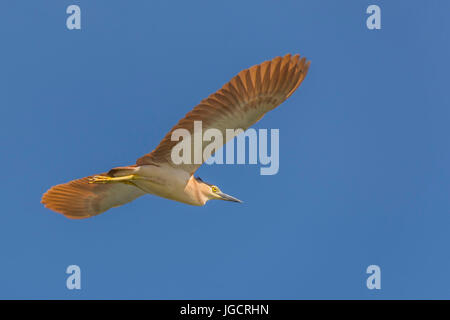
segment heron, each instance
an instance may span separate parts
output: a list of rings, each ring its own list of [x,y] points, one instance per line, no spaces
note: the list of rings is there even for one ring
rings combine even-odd
[[[193,175],[206,159],[198,163],[191,162],[175,164],[171,157],[171,150],[179,142],[172,140],[172,133],[178,129],[184,129],[193,134],[195,121],[202,121],[204,128],[214,128],[225,134],[226,129],[247,129],[258,121],[269,111],[274,109],[293,94],[303,81],[308,71],[310,62],[298,54],[288,54],[283,57],[279,56],[244,70],[236,75],[220,89],[203,100],[188,113],[170,130],[153,151],[137,159],[136,164],[113,168],[106,172],[85,177],[51,187],[42,197],[41,203],[46,207],[71,219],[80,219],[92,217],[104,212],[113,207],[121,206],[146,194],[151,194],[190,205],[203,206],[208,200],[222,200],[236,202],[242,201],[221,191],[217,185],[207,183]],[[218,146],[222,146],[229,140],[225,139]]]

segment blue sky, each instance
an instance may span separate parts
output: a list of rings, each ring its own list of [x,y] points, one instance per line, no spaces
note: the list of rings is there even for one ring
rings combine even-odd
[[[339,299],[450,298],[450,254],[447,246],[450,241],[450,140],[448,84],[450,46],[448,19],[450,4],[444,1],[178,1],[19,1],[1,2],[0,36],[2,40],[0,84],[2,171],[0,241],[0,298],[117,299]],[[288,52],[301,54],[312,60],[309,74],[298,91],[280,107],[266,116],[256,127],[280,129],[280,170],[276,176],[261,176],[257,165],[221,165],[200,167],[198,174],[206,181],[219,185],[222,190],[245,201],[244,205],[213,200],[204,207],[195,207],[147,195],[132,203],[87,220],[72,221],[44,208],[40,203],[41,194],[56,184],[131,163],[155,147],[166,132],[188,111],[242,69]],[[365,9],[372,3],[381,6],[382,30],[367,30]],[[67,290],[65,269],[72,264],[81,266],[82,290]],[[82,30],[66,29],[66,8],[73,3],[81,6]],[[381,266],[381,290],[367,290],[365,269],[372,264]]]

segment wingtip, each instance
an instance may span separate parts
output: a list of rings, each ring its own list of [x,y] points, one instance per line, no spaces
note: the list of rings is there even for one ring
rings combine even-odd
[[[51,197],[52,188],[49,188],[42,196],[40,202],[45,208],[63,216],[71,220],[77,220],[87,218],[91,216],[74,216],[68,215],[68,214],[53,206],[51,200],[49,200],[49,197]]]

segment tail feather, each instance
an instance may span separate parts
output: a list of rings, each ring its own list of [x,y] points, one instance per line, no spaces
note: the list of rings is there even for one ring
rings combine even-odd
[[[44,206],[65,216],[72,219],[82,219],[97,215],[113,207],[119,206],[128,203],[145,194],[142,190],[131,184],[119,183],[111,183],[103,184],[89,183],[89,179],[94,176],[91,176],[71,181],[67,183],[54,186],[47,191],[43,196],[41,202]],[[106,175],[105,172],[99,175]]]

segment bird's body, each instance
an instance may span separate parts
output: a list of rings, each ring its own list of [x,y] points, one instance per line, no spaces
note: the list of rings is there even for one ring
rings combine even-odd
[[[205,159],[195,161],[195,152],[190,156],[192,160],[177,164],[172,158],[172,150],[178,143],[172,136],[178,129],[191,134],[195,134],[195,125],[200,122],[204,129],[214,129],[226,138],[220,142],[220,147],[232,138],[224,133],[229,129],[247,129],[261,118],[264,114],[278,106],[296,90],[305,77],[310,64],[298,55],[292,56],[288,54],[282,58],[278,57],[242,71],[234,77],[219,90],[205,99],[175,125],[152,152],[138,159],[135,165],[114,168],[106,173],[90,176],[54,186],[43,195],[42,202],[45,206],[70,218],[77,219],[91,217],[109,209],[129,202],[145,194],[150,194],[192,205],[201,206],[209,200],[217,199],[238,202],[242,201],[221,192],[218,187],[204,182],[193,175]],[[204,141],[200,144],[200,152],[204,151],[206,145]],[[191,139],[192,150],[196,149],[195,139]]]
[[[147,193],[168,199],[173,200],[192,205],[200,206],[205,204],[208,199],[203,192],[201,183],[191,175],[184,171],[170,166],[166,164],[160,165],[148,165],[136,166],[134,173],[138,178],[132,182],[140,189]]]

